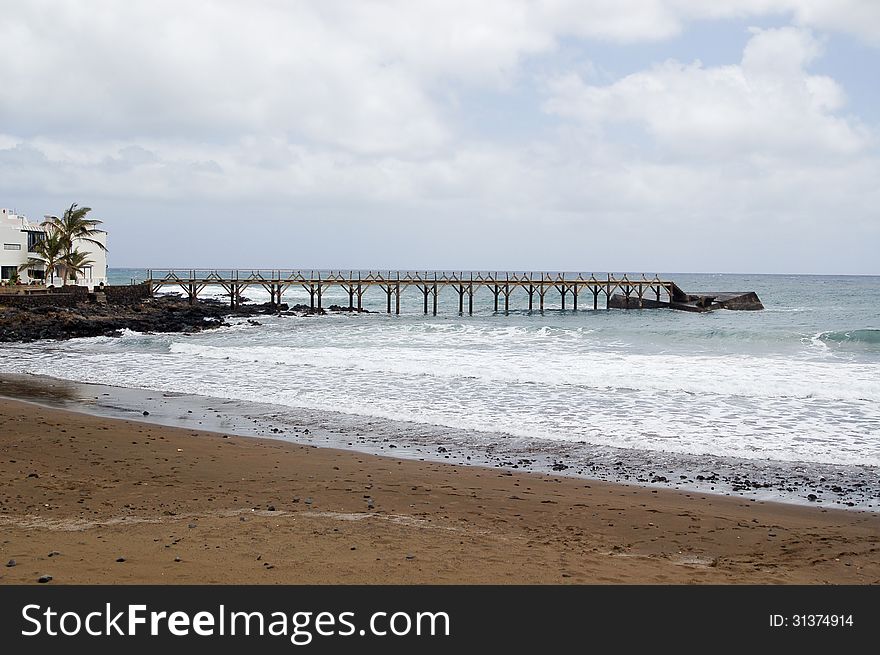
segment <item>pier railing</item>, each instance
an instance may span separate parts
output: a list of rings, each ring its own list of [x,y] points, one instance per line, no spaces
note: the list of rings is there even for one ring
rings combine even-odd
[[[437,314],[439,292],[446,287],[452,287],[458,296],[458,312],[463,315],[467,297],[467,312],[472,315],[474,295],[481,288],[488,288],[494,296],[494,309],[498,312],[502,301],[504,313],[509,311],[511,294],[518,290],[524,291],[528,298],[528,310],[533,310],[537,301],[538,309],[543,311],[547,292],[559,293],[563,310],[570,296],[573,310],[577,310],[582,292],[591,296],[593,309],[599,309],[599,296],[603,294],[606,308],[611,297],[618,291],[636,306],[661,302],[661,295],[666,295],[668,303],[678,299],[684,294],[674,282],[654,277],[606,274],[600,275],[580,273],[447,271],[335,271],[267,269],[149,269],[147,275],[152,294],[167,287],[180,287],[192,304],[207,286],[220,286],[230,298],[230,305],[235,308],[240,304],[242,291],[253,286],[259,286],[270,292],[271,303],[280,304],[285,291],[292,286],[299,286],[309,293],[311,309],[322,310],[322,296],[329,287],[340,287],[349,295],[349,309],[361,311],[364,292],[376,286],[385,294],[387,312],[400,314],[400,294],[410,287],[416,287],[423,296],[424,313],[429,313],[429,299],[433,315]]]

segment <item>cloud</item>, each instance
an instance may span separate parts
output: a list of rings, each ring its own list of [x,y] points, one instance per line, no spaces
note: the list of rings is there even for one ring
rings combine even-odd
[[[20,135],[88,132],[91,136],[160,135],[213,140],[229,133],[273,133],[366,153],[403,152],[425,154],[449,142],[451,134],[442,97],[450,83],[503,87],[515,79],[523,59],[554,52],[563,37],[586,38],[625,43],[662,40],[677,35],[693,20],[788,14],[804,26],[853,32],[880,44],[880,5],[872,0],[719,0],[711,3],[700,0],[512,0],[411,2],[400,0],[370,3],[261,1],[244,4],[235,0],[149,1],[82,0],[25,2],[3,2],[5,56],[0,61],[4,93],[0,103],[0,124]]]
[[[271,132],[360,152],[427,151],[446,140],[446,129],[434,103],[411,72],[379,45],[351,38],[310,5],[269,2],[242,5],[236,2],[146,3],[17,3],[4,18],[4,48],[17,56],[0,59],[0,77],[9,93],[0,103],[0,120],[23,135],[61,135],[73,132],[93,136],[161,136],[216,141],[234,134]]]
[[[587,84],[577,75],[565,75],[549,83],[551,95],[544,105],[548,112],[580,121],[588,129],[600,129],[616,123],[627,123],[643,128],[666,152],[720,158],[748,154],[752,156],[801,156],[806,153],[825,155],[850,155],[864,150],[872,142],[867,130],[856,121],[836,114],[845,105],[845,93],[831,77],[809,74],[805,67],[822,53],[822,44],[810,31],[789,27],[770,30],[754,30],[738,65],[705,67],[698,61],[686,64],[671,60],[603,86]]]
[[[140,255],[157,235],[209,225],[212,232],[240,225],[243,213],[258,212],[271,226],[279,247],[300,231],[335,242],[347,230],[371,240],[362,224],[369,215],[378,255],[390,257],[420,244],[420,254],[468,252],[474,257],[526,256],[540,250],[547,265],[579,268],[589,255],[594,266],[613,253],[654,254],[644,243],[643,224],[663,228],[647,242],[664,253],[683,233],[719,237],[735,229],[772,230],[777,239],[791,224],[818,227],[830,217],[855,234],[865,253],[877,239],[878,159],[874,129],[851,114],[842,83],[816,70],[832,30],[880,46],[880,3],[868,1],[776,0],[543,0],[324,2],[205,0],[1,2],[5,55],[0,62],[0,202],[19,204],[19,197],[34,198],[36,216],[53,209],[44,204],[67,198],[118,208],[113,254],[119,264]],[[583,57],[573,62],[563,50],[574,40],[587,54],[595,44],[658,45],[699,28],[700,22],[754,18],[792,24],[746,34],[742,57],[723,66],[672,60],[650,63],[619,79],[599,80]],[[500,116],[508,107],[531,123],[529,133],[474,128],[473,115]],[[123,223],[142,209],[160,228],[125,241],[139,227]],[[562,71],[548,80],[539,77],[531,61]],[[730,252],[727,267],[741,268],[748,254]],[[409,239],[405,247],[381,249],[384,241]],[[803,229],[794,238],[819,243]],[[162,242],[153,251],[178,247]],[[717,256],[706,265],[725,266]]]
[[[787,2],[797,24],[823,30],[831,30],[859,37],[864,43],[874,46],[880,46],[880,3],[873,0],[793,0]]]

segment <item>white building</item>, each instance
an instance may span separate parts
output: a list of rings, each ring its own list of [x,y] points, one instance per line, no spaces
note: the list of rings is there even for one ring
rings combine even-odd
[[[40,224],[31,222],[27,218],[8,209],[0,209],[0,276],[0,280],[6,281],[18,274],[21,283],[26,284],[35,281],[42,283],[50,283],[42,265],[19,271],[20,266],[27,263],[30,258],[39,258],[32,249],[45,235],[45,230]],[[77,275],[76,285],[92,287],[102,284],[107,284],[107,253],[94,244],[87,241],[77,240],[74,244],[75,248],[87,254],[92,264],[83,268]],[[99,231],[93,238],[106,246],[108,234],[104,231]],[[63,282],[57,270],[53,284],[60,286]]]

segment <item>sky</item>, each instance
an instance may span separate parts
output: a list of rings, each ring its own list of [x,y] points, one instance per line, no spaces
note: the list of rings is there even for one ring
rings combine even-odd
[[[421,1],[161,0],[0,0],[0,205],[34,218],[59,213],[73,202],[91,207],[108,231],[111,267],[360,268],[858,274],[880,274],[880,3],[876,0],[550,0]]]

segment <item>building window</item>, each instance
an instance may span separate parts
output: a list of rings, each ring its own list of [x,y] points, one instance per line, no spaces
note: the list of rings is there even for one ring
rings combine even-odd
[[[4,243],[4,250],[14,250],[16,251],[21,250],[21,245],[19,244]]]
[[[15,266],[2,266],[0,269],[0,279],[7,281],[14,278],[18,276],[18,268]]]
[[[80,271],[83,279],[87,280],[91,280],[92,276],[92,266],[84,266]]]
[[[45,280],[45,271],[37,269],[28,269],[28,278],[35,280]]]
[[[28,236],[28,252],[35,252],[36,247],[46,236],[45,232],[31,230],[27,232]]]

